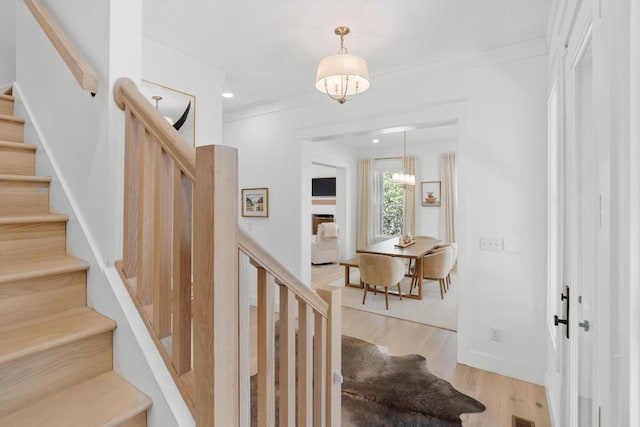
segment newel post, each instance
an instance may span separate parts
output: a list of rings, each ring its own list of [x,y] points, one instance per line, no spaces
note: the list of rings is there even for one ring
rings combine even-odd
[[[211,426],[239,426],[240,399],[239,350],[239,306],[237,220],[238,201],[237,150],[226,146],[203,146],[196,149],[196,180],[194,186],[194,208],[193,212],[194,230],[194,402],[196,424],[200,427]]]
[[[341,349],[342,340],[341,329],[341,306],[342,292],[341,288],[329,286],[317,287],[316,292],[329,306],[327,325],[327,341],[326,374],[326,425],[338,427],[341,425],[341,386],[342,382],[341,359],[342,350]]]

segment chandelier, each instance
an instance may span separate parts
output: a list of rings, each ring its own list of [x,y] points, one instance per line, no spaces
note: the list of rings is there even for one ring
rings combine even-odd
[[[392,183],[399,184],[405,186],[415,186],[415,175],[407,174],[405,170],[406,146],[406,131],[404,131],[403,142],[403,155],[402,159],[403,163],[403,169],[402,173],[397,172],[392,175]]]
[[[349,54],[344,44],[344,38],[351,30],[347,27],[339,27],[335,29],[335,34],[340,35],[340,48],[337,54],[325,57],[320,62],[318,66],[316,78],[316,89],[327,94],[328,96],[342,104],[359,94],[365,91],[369,88],[369,79],[368,70],[366,62],[363,58]]]

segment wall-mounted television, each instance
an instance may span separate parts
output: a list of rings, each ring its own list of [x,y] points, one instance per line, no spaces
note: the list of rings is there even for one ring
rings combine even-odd
[[[334,177],[332,178],[312,178],[312,197],[336,197],[336,178]]]

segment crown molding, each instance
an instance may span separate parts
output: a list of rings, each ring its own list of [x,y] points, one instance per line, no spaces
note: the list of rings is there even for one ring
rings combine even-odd
[[[506,63],[547,54],[547,41],[545,36],[533,39],[525,40],[489,48],[472,55],[468,55],[450,60],[450,61],[413,67],[400,68],[382,73],[371,74],[371,80],[375,82],[376,88],[382,88],[394,85],[401,81],[419,78],[421,79],[462,72],[492,64]],[[274,100],[270,100],[234,109],[224,112],[223,117],[224,123],[231,123],[237,121],[290,109],[305,107],[326,102],[325,97],[319,96],[317,91],[311,90],[304,93]]]

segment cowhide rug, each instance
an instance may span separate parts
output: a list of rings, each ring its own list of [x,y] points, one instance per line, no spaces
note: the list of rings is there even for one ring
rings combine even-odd
[[[482,403],[454,389],[450,383],[430,373],[427,368],[426,359],[421,355],[392,356],[383,352],[374,344],[355,338],[342,335],[342,372],[344,379],[342,386],[342,426],[367,427],[413,426],[436,427],[450,427],[463,425],[459,416],[463,413],[478,413],[486,409]],[[257,378],[255,374],[251,379],[251,407],[252,425],[256,425],[257,409]],[[277,383],[278,379],[278,364],[276,360],[276,425],[278,425],[277,415],[278,401]],[[278,355],[279,336],[276,332],[276,355]]]

